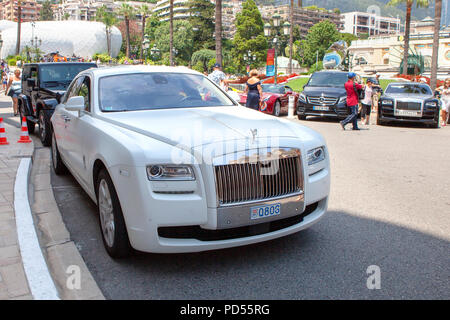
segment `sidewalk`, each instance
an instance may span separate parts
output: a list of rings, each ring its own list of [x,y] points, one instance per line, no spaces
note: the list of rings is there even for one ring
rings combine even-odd
[[[18,242],[14,209],[14,189],[17,170],[21,159],[26,157],[31,158],[34,148],[33,143],[22,144],[17,142],[20,136],[20,122],[19,117],[13,117],[11,98],[0,94],[0,116],[3,120],[9,145],[0,145],[0,300],[11,299],[33,299],[24,270]]]

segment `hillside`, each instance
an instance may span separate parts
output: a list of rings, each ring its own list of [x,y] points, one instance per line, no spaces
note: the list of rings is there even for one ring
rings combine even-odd
[[[405,14],[405,7],[397,7],[385,6],[391,0],[348,0],[344,1],[340,0],[303,0],[303,6],[308,6],[315,5],[319,7],[325,8],[330,10],[336,8],[340,9],[343,14],[344,12],[359,11],[366,12],[368,7],[376,5],[376,6],[380,7],[382,16],[390,16],[395,17],[398,15],[403,21]],[[413,7],[412,15],[414,20],[420,20],[428,16],[434,17],[434,1],[432,2],[429,8],[419,8]],[[289,3],[289,0],[255,0],[259,4],[284,4]]]

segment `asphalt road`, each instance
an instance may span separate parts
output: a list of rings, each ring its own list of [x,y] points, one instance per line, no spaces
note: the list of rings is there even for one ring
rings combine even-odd
[[[416,126],[368,126],[359,132],[342,130],[337,122],[312,119],[301,123],[320,132],[326,137],[331,157],[332,183],[328,213],[321,221],[309,229],[287,237],[264,243],[243,247],[202,253],[169,255],[137,253],[127,260],[113,261],[106,253],[102,244],[95,206],[70,175],[59,177],[53,173],[51,179],[56,199],[71,235],[104,295],[109,299],[418,299],[450,299],[450,127],[439,129],[429,129]],[[372,265],[379,266],[381,273],[381,289],[367,289],[367,268]]]

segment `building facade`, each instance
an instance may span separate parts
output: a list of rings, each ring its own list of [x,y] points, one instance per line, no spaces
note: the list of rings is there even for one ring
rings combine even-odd
[[[294,25],[298,25],[300,28],[300,34],[305,36],[310,28],[314,25],[324,20],[328,20],[335,24],[338,30],[341,32],[344,26],[341,15],[333,11],[322,9],[314,10],[303,7],[294,7]],[[258,7],[264,20],[268,20],[272,19],[273,15],[277,14],[280,15],[283,21],[290,21],[289,17],[290,13],[290,5],[280,5],[276,6],[264,6]]]
[[[401,21],[399,17],[395,18],[391,17],[382,17],[377,15],[373,13],[365,12],[350,12],[341,14],[344,18],[344,32],[349,33],[356,35],[367,34],[370,36],[392,34],[399,34],[401,31]]]
[[[104,5],[110,10],[114,10],[116,6],[112,0],[64,0],[59,4],[58,4],[54,13],[55,20],[70,20],[74,21],[78,20],[85,21],[94,21],[95,19],[97,9]]]
[[[404,39],[402,35],[397,36],[387,36],[353,41],[349,48],[352,64],[352,71],[358,72],[364,74],[376,72],[389,72],[394,74],[398,73],[403,56],[403,51]],[[428,34],[412,34],[410,40],[410,52],[422,55],[425,61],[425,72],[429,72],[431,67],[431,60],[433,48],[433,33]],[[450,73],[450,27],[440,32],[438,59],[438,67],[440,73]]]
[[[40,4],[33,0],[26,1],[21,1],[21,22],[27,22],[39,20],[40,15],[39,13],[41,6]],[[4,20],[17,21],[18,19],[18,12],[19,4],[17,0],[7,0],[0,3],[0,20]]]

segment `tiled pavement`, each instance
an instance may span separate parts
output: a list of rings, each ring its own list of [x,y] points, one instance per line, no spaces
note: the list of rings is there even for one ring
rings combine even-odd
[[[19,117],[13,117],[11,103],[11,99],[0,92],[0,116],[3,120],[9,145],[0,145],[0,300],[11,299],[33,299],[30,291],[23,266],[18,242],[14,209],[14,186],[16,174],[21,158],[26,157],[31,157],[33,152],[33,143],[22,144],[17,142],[20,136],[20,122]]]

